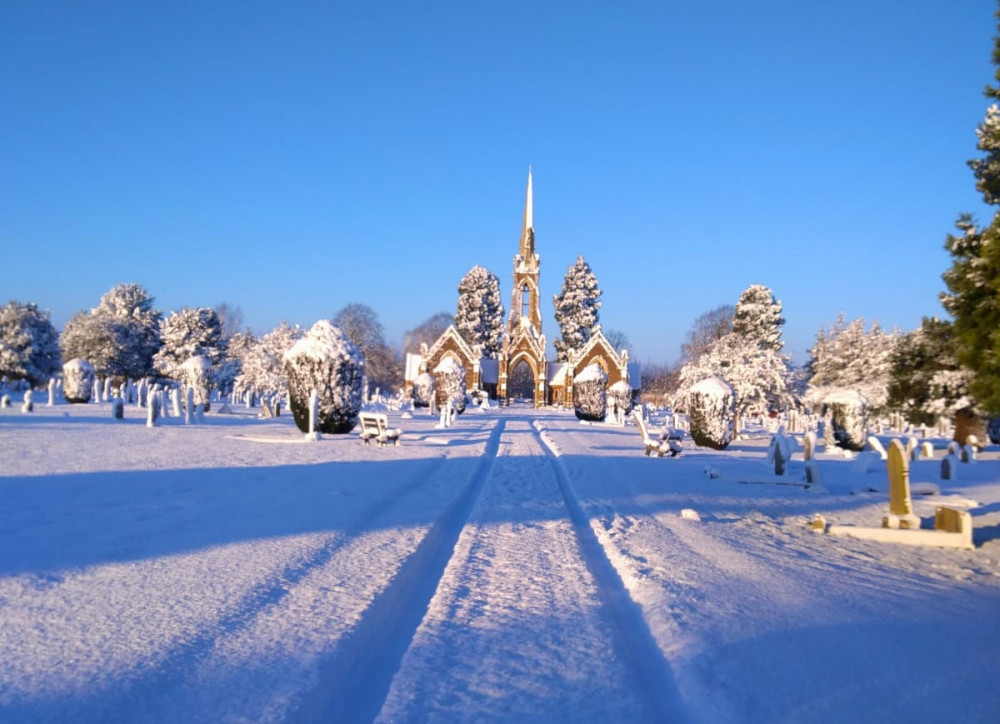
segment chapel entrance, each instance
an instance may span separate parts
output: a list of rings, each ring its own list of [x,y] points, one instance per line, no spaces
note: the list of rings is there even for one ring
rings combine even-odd
[[[534,398],[535,380],[533,371],[530,365],[523,359],[516,363],[511,372],[508,378],[507,392],[508,398],[512,401],[518,401],[533,402]]]

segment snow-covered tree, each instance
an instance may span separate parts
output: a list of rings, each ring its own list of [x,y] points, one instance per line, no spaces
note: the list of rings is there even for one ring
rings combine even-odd
[[[501,350],[505,312],[501,299],[499,281],[496,275],[488,269],[477,265],[470,269],[460,282],[455,323],[456,328],[465,341],[484,357],[496,358]]]
[[[754,284],[743,291],[735,307],[733,318],[733,332],[751,340],[755,340],[762,348],[768,348],[780,352],[784,345],[781,328],[785,321],[781,316],[782,303],[774,298],[773,290],[763,284]]]
[[[304,432],[309,432],[309,399],[311,391],[315,389],[319,396],[317,427],[319,432],[333,434],[345,434],[355,426],[361,406],[364,369],[364,361],[359,349],[342,331],[327,320],[319,320],[285,355],[283,361],[284,373],[288,380],[291,411],[297,426]]]
[[[678,389],[674,396],[677,406],[683,406],[691,389],[702,380],[715,376],[721,377],[733,390],[737,424],[748,416],[763,415],[771,408],[785,406],[792,401],[788,391],[789,371],[787,359],[773,348],[760,347],[754,339],[731,332],[718,340],[702,355],[695,361],[686,363],[681,369]]]
[[[223,337],[220,320],[214,310],[207,308],[186,308],[178,312],[171,313],[161,324],[162,347],[154,357],[154,365],[157,371],[167,377],[177,380],[183,379],[180,367],[190,358],[196,356],[205,356],[216,369],[225,359],[227,344]]]
[[[891,379],[892,357],[898,337],[895,333],[884,332],[876,320],[866,332],[864,319],[860,318],[848,323],[842,313],[834,325],[818,332],[816,342],[809,351],[810,359],[808,366],[811,374],[807,397],[814,405],[820,402],[834,389],[855,390],[865,397],[873,413],[877,414],[886,408]]]
[[[231,305],[226,302],[221,302],[215,306],[214,310],[219,318],[225,339],[230,340],[239,332],[244,320],[244,314],[242,308],[237,305]]]
[[[106,320],[116,339],[115,352],[111,357],[110,373],[135,378],[153,373],[153,357],[161,346],[160,335],[162,313],[154,308],[154,299],[142,285],[134,283],[118,284],[103,295],[97,307],[91,313]]]
[[[735,308],[727,303],[702,314],[693,322],[692,327],[687,333],[685,342],[681,346],[681,359],[686,362],[696,360],[705,353],[721,338],[732,331]]]
[[[67,321],[60,336],[60,344],[62,359],[67,360],[81,359],[87,361],[92,367],[94,372],[101,377],[114,373],[116,359],[120,352],[120,343],[113,324],[108,316],[81,310]]]
[[[284,356],[305,333],[298,325],[292,326],[283,321],[278,327],[264,335],[249,342],[245,354],[241,354],[241,370],[235,381],[238,390],[248,390],[260,393],[269,393],[274,392],[283,393],[287,391],[287,379],[284,374],[283,363]],[[234,343],[240,335],[233,338]]]
[[[561,331],[561,338],[554,341],[558,361],[565,362],[570,360],[585,346],[598,326],[601,294],[596,276],[581,254],[566,273],[560,293],[554,297],[555,317]]]
[[[36,304],[11,301],[0,307],[0,375],[13,380],[26,380],[33,386],[40,385],[51,377],[60,369],[61,363],[57,332],[51,323],[49,313],[38,308]]]
[[[892,354],[892,366],[887,405],[891,409],[903,411],[910,422],[917,424],[933,424],[940,415],[951,416],[962,408],[955,405],[970,403],[967,386],[972,376],[960,369],[955,355],[956,341],[952,323],[935,317],[925,317],[919,328],[901,336]]]

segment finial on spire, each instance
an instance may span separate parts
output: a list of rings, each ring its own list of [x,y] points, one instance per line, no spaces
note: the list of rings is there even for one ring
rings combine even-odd
[[[533,209],[532,186],[532,179],[531,166],[529,165],[524,219],[524,225],[523,232],[527,232],[529,229],[533,230]]]

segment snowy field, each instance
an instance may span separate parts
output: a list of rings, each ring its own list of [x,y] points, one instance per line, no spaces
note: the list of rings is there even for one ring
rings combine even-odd
[[[1000,452],[988,450],[953,483],[938,481],[938,462],[914,462],[911,480],[941,482],[941,495],[915,498],[917,513],[927,518],[941,502],[969,509],[975,525],[975,551],[911,547],[814,534],[806,524],[819,511],[832,523],[877,526],[888,504],[884,463],[862,474],[840,456],[819,455],[828,495],[804,489],[801,453],[795,453],[787,476],[777,479],[765,464],[766,434],[733,443],[724,454],[695,448],[688,439],[679,459],[645,459],[636,426],[581,425],[571,413],[513,407],[489,413],[470,408],[452,429],[438,430],[429,416],[389,420],[406,431],[400,447],[364,447],[355,433],[306,444],[288,416],[262,422],[243,409],[187,427],[171,419],[152,430],[134,407],[117,423],[106,405],[42,405],[32,414],[0,409],[0,720],[5,722],[500,721],[878,722],[1000,722]]]

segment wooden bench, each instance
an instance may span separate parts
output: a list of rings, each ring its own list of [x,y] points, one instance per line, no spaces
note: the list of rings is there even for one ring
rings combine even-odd
[[[660,457],[667,455],[674,457],[681,452],[680,436],[666,431],[660,434],[659,438],[655,438],[650,435],[644,419],[640,410],[635,408],[633,415],[643,439],[645,447],[644,455],[649,456]]]
[[[367,446],[373,439],[380,447],[391,441],[394,445],[398,445],[402,430],[388,427],[387,415],[380,413],[361,412],[359,416],[361,427],[361,441]]]

